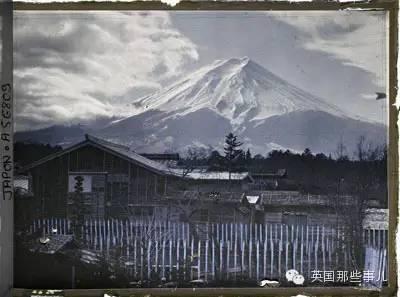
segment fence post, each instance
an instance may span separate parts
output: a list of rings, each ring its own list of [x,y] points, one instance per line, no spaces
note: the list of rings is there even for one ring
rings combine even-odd
[[[111,220],[112,234],[112,243],[114,247],[116,244],[116,238],[115,234],[116,232],[115,228],[116,230],[115,225],[115,220],[113,219]]]
[[[221,225],[221,229],[222,233],[221,231],[221,236],[220,240],[225,241],[225,232],[224,223],[222,223]]]
[[[196,279],[200,279],[201,275],[201,241],[199,238],[198,245],[198,254],[197,252],[198,260],[198,266],[197,264],[198,270],[198,278]]]
[[[294,227],[295,226],[291,225],[291,242],[295,241],[294,240]]]
[[[297,245],[297,241],[296,234],[294,232],[295,227],[293,224],[292,227],[292,234],[296,235],[292,238],[292,267],[290,268],[296,269],[296,259]],[[298,226],[296,226],[296,229],[297,229]]]
[[[381,230],[376,231],[378,232],[378,248],[381,248],[382,247],[381,242]]]
[[[220,254],[219,261],[220,267],[219,271],[220,279],[224,278],[223,277],[223,242],[222,240],[218,243],[220,243]]]
[[[187,261],[188,263],[187,258],[187,241],[185,238],[183,241],[183,251],[184,267],[184,279],[186,282],[187,278]]]
[[[173,272],[172,255],[172,247],[173,243],[172,240],[169,240],[169,280],[172,280],[173,273],[171,272]]]
[[[155,243],[155,271],[158,275],[158,265],[159,249],[159,242],[158,239]]]
[[[102,243],[103,247],[104,246],[107,244],[106,241],[106,222],[104,219],[102,222],[103,228],[102,233],[103,231],[103,235],[100,239]]]
[[[240,241],[243,242],[244,242],[243,233],[243,223],[240,223]]]
[[[110,229],[109,220],[107,220],[107,238],[106,236],[107,243],[106,241],[107,249],[107,254],[109,253],[110,247],[111,236]]]
[[[230,226],[230,237],[229,241],[230,245],[230,249],[232,249],[233,237],[233,223],[231,223]]]
[[[215,270],[215,240],[213,237],[212,242],[212,268],[211,266],[213,278],[214,280],[216,279]]]
[[[237,244],[238,240],[238,224],[236,223],[233,225],[235,226],[234,231],[235,229],[234,240],[234,244]]]
[[[161,253],[162,260],[161,258],[162,264],[161,264],[162,266],[162,278],[163,278],[167,277],[165,275],[165,254],[166,244],[165,239],[163,239],[162,244],[162,255]]]
[[[373,247],[376,247],[376,236],[375,232],[376,234],[375,229],[372,230],[373,238],[373,245],[372,243]]]
[[[297,269],[297,253],[299,241],[299,225],[296,225],[296,236],[294,241],[293,258],[293,268],[296,269]]]
[[[120,245],[122,248],[123,244],[123,240],[124,236],[123,229],[123,223],[121,222],[123,222],[120,218],[119,220],[119,228],[117,225],[117,229],[119,229],[119,234],[116,236],[119,236]]]
[[[237,237],[235,232],[234,252],[234,279],[236,282],[237,278]]]
[[[245,241],[242,241],[241,250],[241,267],[242,275],[244,274],[245,268]]]
[[[253,246],[252,239],[251,237],[249,243],[249,247],[248,264],[249,274],[249,278],[252,278],[252,252]],[[249,230],[251,231],[251,229]],[[249,233],[251,234],[251,232]]]
[[[162,223],[163,227],[162,225],[164,236],[163,234],[163,239],[167,238],[166,237],[165,234],[169,235],[167,236],[170,237],[169,226],[169,221],[167,225],[167,221],[163,221],[163,225]]]
[[[288,255],[289,251],[289,226],[287,225],[285,225],[286,229],[286,235],[285,252],[285,268],[287,272],[288,270],[288,263],[289,253]]]
[[[281,223],[280,228],[280,236],[278,244],[278,270],[279,278],[281,278],[282,270],[281,263],[282,259],[283,243],[283,227]]]
[[[318,256],[319,240],[319,226],[317,226],[317,235],[316,239],[314,252],[315,264],[315,270],[318,270]]]
[[[227,276],[227,280],[229,279],[229,275],[230,261],[230,241],[227,242],[227,247],[226,249],[227,253],[226,268]]]
[[[383,230],[383,247],[385,250],[387,246],[386,235],[387,230]]]
[[[271,255],[271,263],[270,272],[271,278],[273,278],[273,274],[274,258],[274,243],[272,239],[272,236],[270,241],[271,247],[271,251],[270,249]]]
[[[257,239],[256,246],[256,251],[257,255],[256,260],[256,276],[258,282],[260,278],[259,277],[259,265],[260,267],[259,258],[259,242]]]
[[[251,242],[253,239],[253,225],[252,221],[249,225],[249,241]]]
[[[329,262],[332,267],[332,261],[333,263],[332,259],[333,245],[333,239],[332,235],[328,237],[329,247]]]
[[[147,250],[147,277],[149,281],[151,278],[151,252],[152,240],[150,240],[148,241]]]
[[[190,273],[190,277],[192,281],[193,279],[193,271],[194,255],[194,240],[192,237],[191,244],[191,260]]]
[[[326,271],[326,258],[325,251],[326,253],[325,240],[325,227],[323,224],[322,229],[321,245],[322,253],[323,269],[323,271]]]
[[[142,242],[140,242],[140,265],[141,263],[140,268],[140,279],[143,280],[143,274],[144,258],[144,252]]]
[[[94,246],[95,251],[96,250],[98,246],[98,228],[97,230],[98,223],[96,218],[94,221],[94,240],[92,242]],[[93,226],[91,221],[91,225],[90,229],[92,229]]]
[[[127,220],[125,220],[124,228],[126,236],[126,245],[129,245],[130,241],[129,225],[129,221]]]
[[[176,269],[178,276],[179,274],[179,268],[180,252],[180,241],[181,240],[177,239],[176,248]],[[178,229],[179,231],[179,228]]]
[[[205,268],[204,272],[205,274],[205,281],[207,281],[208,267],[208,254],[209,240],[207,239],[205,243]]]
[[[304,252],[303,254],[304,246],[304,227],[302,224],[301,229],[301,238],[300,255],[300,259],[301,257],[300,264],[300,272],[303,276],[303,258]]]
[[[265,236],[264,241],[268,240],[268,225],[267,222],[264,226],[264,230]]]
[[[263,277],[267,277],[267,253],[268,247],[267,242],[268,238],[266,237],[265,236],[264,240],[263,257],[263,261],[264,259],[263,264],[264,264],[263,267],[264,268],[263,273],[264,274]]]

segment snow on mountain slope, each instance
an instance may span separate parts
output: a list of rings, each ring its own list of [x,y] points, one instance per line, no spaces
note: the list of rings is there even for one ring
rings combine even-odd
[[[206,66],[191,74],[184,79],[173,84],[169,87],[158,92],[142,98],[132,103],[136,110],[133,114],[138,114],[148,110],[158,110],[171,113],[175,116],[182,116],[198,110],[207,108],[229,119],[235,127],[247,120],[259,120],[296,111],[303,111],[307,110],[322,111],[341,117],[349,117],[342,110],[290,84],[248,58],[244,57],[240,59],[219,60],[210,65]]]
[[[247,58],[218,61],[191,74],[185,78],[158,92],[140,99],[132,103],[133,114],[128,117],[94,129],[90,132],[107,140],[126,145],[139,152],[159,153],[164,151],[186,153],[188,147],[194,146],[217,149],[222,151],[225,135],[232,131],[238,135],[246,148],[250,148],[252,152],[264,154],[274,149],[288,149],[300,152],[309,147],[313,152],[334,153],[339,141],[343,141],[350,152],[354,151],[357,139],[362,135],[376,144],[386,143],[386,127],[347,114],[338,108],[290,84]],[[80,138],[82,132],[72,130],[68,132],[57,128],[17,135],[15,138],[47,140],[52,143],[71,143]]]

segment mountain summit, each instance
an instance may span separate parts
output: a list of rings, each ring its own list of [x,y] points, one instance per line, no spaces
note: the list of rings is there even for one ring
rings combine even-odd
[[[235,127],[247,120],[262,120],[272,116],[281,115],[295,111],[304,111],[309,110],[326,112],[336,116],[345,117],[345,113],[335,106],[292,85],[269,71],[247,57],[243,57],[217,61],[194,72],[183,79],[160,91],[137,100],[132,104],[136,109],[135,114],[151,109],[166,112],[172,112],[176,115],[185,115],[201,109],[209,109],[228,119]]]
[[[334,153],[340,140],[344,142],[350,154],[356,148],[357,140],[362,135],[376,144],[386,143],[386,126],[368,122],[346,114],[337,107],[289,83],[248,58],[244,57],[216,61],[210,65],[203,67],[170,86],[148,96],[140,98],[131,104],[132,110],[131,116],[93,129],[90,133],[105,139],[126,145],[139,152],[156,153],[167,151],[185,153],[189,147],[202,147],[223,151],[224,137],[230,132],[237,134],[246,148],[250,148],[253,153],[260,153],[264,155],[273,149],[289,149],[295,151],[303,151],[306,147],[315,152]],[[67,133],[48,130],[16,135],[16,139],[35,139],[47,137],[52,142]],[[83,132],[76,131],[76,137],[63,137],[57,143],[72,143],[81,139]]]

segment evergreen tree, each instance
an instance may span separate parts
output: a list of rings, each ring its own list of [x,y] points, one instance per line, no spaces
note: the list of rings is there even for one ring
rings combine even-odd
[[[207,160],[207,164],[211,170],[217,170],[219,171],[223,169],[223,165],[224,157],[220,155],[221,154],[217,151],[215,150],[211,152],[211,153]]]
[[[306,148],[303,153],[302,155],[306,157],[312,157],[312,153],[310,149],[308,148]]]
[[[252,156],[249,148],[246,152],[246,158],[245,156],[246,161],[250,161],[252,158]]]
[[[243,156],[243,152],[240,148],[242,144],[239,140],[238,142],[237,136],[232,133],[229,133],[225,138],[225,143],[224,147],[225,159],[229,173],[229,181],[231,178],[231,174],[232,170],[234,170],[235,161],[242,156]]]

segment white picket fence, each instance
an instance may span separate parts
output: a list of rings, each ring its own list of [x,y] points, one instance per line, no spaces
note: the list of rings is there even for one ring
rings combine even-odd
[[[330,226],[291,226],[280,224],[258,224],[226,223],[192,224],[181,222],[126,220],[108,219],[110,220],[87,220],[81,230],[88,249],[107,255],[118,253],[118,259],[133,279],[153,279],[159,277],[164,277],[169,280],[187,280],[200,279],[222,281],[259,279],[264,277],[281,279],[288,269],[296,269],[309,279],[313,270],[327,271],[332,270],[351,270],[349,249],[343,232]],[[44,220],[36,220],[29,230],[35,232],[45,229],[45,233],[68,234],[72,232],[69,220],[53,218]],[[387,230],[364,230],[363,238],[365,246],[386,250]],[[386,268],[380,273],[385,280],[387,273]]]

